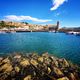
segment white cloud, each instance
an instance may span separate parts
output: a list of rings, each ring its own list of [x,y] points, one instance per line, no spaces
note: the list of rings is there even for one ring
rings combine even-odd
[[[53,6],[50,10],[52,11],[55,10],[65,2],[69,1],[67,0],[52,0],[53,4]]]
[[[56,13],[55,16],[56,17],[60,15],[62,13]]]
[[[6,17],[5,15],[5,20],[6,20],[10,21],[8,20],[13,21],[18,21],[29,20],[35,22],[44,22],[53,21],[49,19],[40,19],[29,16],[21,16],[11,15],[7,15]]]

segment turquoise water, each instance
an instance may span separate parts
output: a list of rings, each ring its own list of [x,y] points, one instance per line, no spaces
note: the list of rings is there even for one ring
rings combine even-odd
[[[80,64],[80,36],[71,35],[67,35],[64,33],[57,33],[41,32],[30,32],[32,33],[28,32],[24,32],[22,33],[10,33],[0,34],[0,54],[6,53],[21,52],[27,53],[31,52],[35,52],[40,53],[48,52],[54,55],[59,57],[63,57],[76,63]]]

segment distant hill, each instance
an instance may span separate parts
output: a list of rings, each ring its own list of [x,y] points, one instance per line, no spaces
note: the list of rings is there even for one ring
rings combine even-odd
[[[58,20],[57,24],[53,25],[55,24],[42,25],[34,24],[30,24],[26,22],[19,22],[5,21],[0,21],[0,29],[1,29],[5,28],[10,29],[14,28],[13,29],[15,28],[19,28],[20,29],[21,28],[29,30],[33,30],[34,31],[39,30],[50,31],[48,30],[52,31],[55,30],[56,31],[59,27],[59,22]]]

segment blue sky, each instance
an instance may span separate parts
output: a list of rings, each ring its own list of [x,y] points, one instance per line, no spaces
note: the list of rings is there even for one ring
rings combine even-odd
[[[7,20],[18,21],[22,22],[20,21],[24,21],[34,24],[54,24],[58,21],[60,21],[61,25],[61,27],[66,27],[64,26],[73,27],[80,27],[80,0],[0,0],[0,20]]]

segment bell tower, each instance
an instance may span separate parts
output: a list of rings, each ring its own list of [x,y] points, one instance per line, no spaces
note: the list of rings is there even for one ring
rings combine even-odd
[[[57,30],[59,27],[59,21],[57,21]]]
[[[57,21],[57,25],[56,26],[55,31],[56,33],[59,28],[59,21]]]

